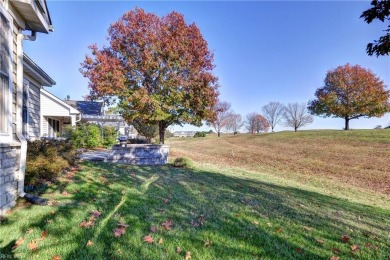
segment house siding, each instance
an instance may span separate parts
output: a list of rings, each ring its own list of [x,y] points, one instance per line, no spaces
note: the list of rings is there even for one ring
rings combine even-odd
[[[28,128],[27,133],[30,140],[35,140],[39,139],[40,135],[40,87],[39,87],[34,84],[30,82],[29,83],[29,93],[28,114]]]
[[[11,57],[12,61],[11,74],[12,83],[11,102],[10,106],[11,110],[12,126],[12,139],[15,140],[11,143],[0,143],[0,216],[6,213],[10,208],[14,207],[17,196],[18,182],[18,178],[21,150],[21,144],[18,140],[16,135],[17,127],[17,120],[19,119],[17,116],[17,71],[18,67],[17,62],[18,62],[17,55],[17,37],[20,27],[14,23],[12,27]]]

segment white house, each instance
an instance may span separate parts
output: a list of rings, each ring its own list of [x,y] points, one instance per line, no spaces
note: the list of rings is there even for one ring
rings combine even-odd
[[[194,137],[196,133],[196,131],[176,131],[173,133],[174,137]]]
[[[37,36],[37,32],[46,33],[52,32],[53,28],[46,1],[44,0],[0,0],[0,216],[14,205],[17,196],[24,196],[24,182],[25,166],[27,145],[26,138],[23,132],[23,93],[27,94],[30,91],[24,91],[25,82],[23,74],[24,69],[23,44],[24,40],[34,41]],[[32,87],[30,97],[32,96],[34,87]],[[36,119],[36,114],[30,117]],[[29,103],[33,105],[33,100]]]
[[[75,126],[77,122],[81,120],[81,115],[79,111],[66,103],[62,100],[44,89],[42,89],[41,94],[40,107],[41,105],[40,136],[43,137],[56,137],[62,134],[65,126],[69,125],[71,126]]]

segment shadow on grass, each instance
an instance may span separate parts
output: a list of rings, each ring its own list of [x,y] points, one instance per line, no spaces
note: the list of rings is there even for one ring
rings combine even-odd
[[[55,207],[42,207],[47,209],[19,227],[21,234],[30,228],[45,230],[50,234],[35,253],[19,248],[12,250],[15,240],[0,242],[8,244],[0,248],[9,254],[15,251],[26,256],[45,255],[60,255],[61,259],[90,258],[154,259],[159,258],[180,259],[185,255],[185,251],[191,251],[192,259],[233,259],[276,258],[329,259],[334,253],[331,249],[338,248],[340,257],[375,258],[385,258],[390,255],[389,242],[389,211],[362,205],[333,197],[289,187],[280,186],[253,179],[245,179],[213,172],[173,168],[168,166],[156,167],[142,167],[87,162],[82,164],[83,170],[75,176],[73,182],[58,184],[59,192],[68,191],[72,196],[64,196],[57,199],[59,205]],[[97,220],[96,226],[89,228],[80,228],[78,224],[90,217],[90,212],[95,209],[103,213]],[[35,207],[16,210],[9,216],[10,220],[2,228],[16,224],[17,220],[37,208]],[[113,231],[120,221],[129,224],[124,237],[115,237]],[[169,230],[164,230],[160,224],[169,219],[173,219],[173,227]],[[155,239],[154,245],[147,244],[141,239],[150,233]],[[348,235],[351,239],[351,243],[341,243],[341,235]],[[352,253],[350,247],[352,243],[360,245],[361,250]],[[150,226],[156,226],[159,230],[154,234],[150,230]],[[363,246],[368,244],[378,246],[376,250]],[[94,241],[94,246],[86,247],[88,240]],[[183,252],[177,254],[177,247],[183,248]],[[163,243],[156,243],[162,237]]]

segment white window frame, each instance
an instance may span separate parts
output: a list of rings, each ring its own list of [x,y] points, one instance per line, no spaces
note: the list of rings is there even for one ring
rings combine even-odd
[[[9,62],[8,81],[9,82],[8,87],[8,92],[6,89],[3,93],[3,100],[0,100],[0,103],[3,107],[3,111],[7,111],[9,112],[0,116],[0,120],[2,120],[2,124],[6,126],[5,129],[0,129],[0,143],[7,142],[12,142],[12,106],[13,80],[12,65],[13,53],[12,55],[13,49],[13,40],[12,36],[13,28],[13,18],[3,6],[4,5],[0,5],[0,11],[1,15],[5,17],[9,22],[10,28],[8,35],[8,41],[10,52]]]

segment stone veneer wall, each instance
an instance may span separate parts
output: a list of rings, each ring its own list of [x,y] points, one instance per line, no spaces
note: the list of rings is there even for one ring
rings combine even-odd
[[[123,146],[119,145],[112,146],[112,150],[105,161],[109,162],[126,164],[139,165],[163,165],[168,162],[169,146],[167,145],[143,144],[128,144]]]
[[[20,150],[20,143],[14,144],[0,144],[0,216],[5,214],[7,210],[8,210],[14,206],[16,201],[17,195],[17,174],[19,170]]]

